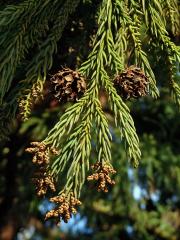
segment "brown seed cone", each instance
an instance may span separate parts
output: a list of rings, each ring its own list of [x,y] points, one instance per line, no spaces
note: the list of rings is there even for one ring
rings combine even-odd
[[[134,98],[138,98],[144,96],[146,96],[148,93],[148,89],[149,81],[147,77],[141,69],[135,66],[131,66],[128,68],[123,72],[115,77],[114,82],[114,86],[116,89],[119,95],[123,97],[125,99]]]
[[[55,74],[51,79],[52,84],[54,87],[54,95],[58,100],[62,102],[73,101],[77,101],[84,93],[86,89],[86,83],[84,78],[81,74],[76,71],[72,70],[68,68],[64,68],[64,69]]]

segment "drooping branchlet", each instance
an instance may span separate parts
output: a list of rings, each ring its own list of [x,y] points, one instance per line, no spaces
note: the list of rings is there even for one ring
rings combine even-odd
[[[63,102],[72,101],[74,102],[78,100],[84,93],[86,89],[86,83],[85,79],[79,72],[72,70],[68,68],[65,68],[63,69],[52,76],[51,80],[53,88],[54,95],[59,101]]]
[[[119,95],[125,99],[134,98],[138,98],[144,96],[146,96],[148,93],[148,88],[149,82],[148,78],[141,69],[135,66],[131,66],[128,68],[120,74],[115,77],[114,82],[114,86],[116,89]]]
[[[108,192],[108,186],[116,184],[115,183],[115,181],[111,179],[110,174],[115,174],[116,172],[112,167],[107,164],[103,164],[99,162],[91,166],[92,170],[96,173],[94,173],[86,178],[88,179],[86,180],[90,181],[94,181],[93,180],[97,181],[97,190],[99,191]]]
[[[76,214],[77,212],[76,208],[80,205],[81,205],[81,202],[77,199],[74,196],[72,192],[69,196],[64,195],[66,194],[65,193],[61,193],[63,194],[56,196],[52,198],[50,198],[50,201],[58,205],[52,210],[46,213],[45,220],[50,219],[48,218],[53,218],[57,219],[57,222],[61,222],[61,220],[62,220],[67,223],[68,221],[72,216],[72,214]]]
[[[19,112],[23,121],[27,120],[29,116],[32,109],[36,103],[40,101],[40,99],[43,99],[43,95],[42,90],[43,92],[43,86],[41,82],[38,82],[34,84],[31,89],[29,89],[28,93],[25,92],[22,98],[19,99]]]

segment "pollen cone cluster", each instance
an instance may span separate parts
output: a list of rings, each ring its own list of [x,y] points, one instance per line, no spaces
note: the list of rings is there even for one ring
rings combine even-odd
[[[119,95],[125,99],[134,98],[138,98],[144,96],[146,96],[148,93],[148,88],[149,82],[147,77],[141,69],[135,66],[131,66],[128,68],[123,72],[115,77],[114,82],[114,86],[116,89]]]
[[[52,191],[53,192],[55,192],[56,191],[54,183],[52,176],[48,174],[45,170],[45,168],[40,168],[38,172],[35,173],[35,178],[32,179],[34,184],[35,184],[36,188],[37,195],[39,196],[43,196],[47,193],[48,189]]]
[[[93,171],[95,171],[96,172],[89,176],[88,176],[87,180],[89,181],[93,181],[93,180],[97,182],[97,188],[98,192],[102,191],[104,192],[108,192],[108,186],[116,184],[115,183],[115,181],[111,179],[110,174],[115,174],[116,172],[111,166],[104,164],[106,165],[102,165],[102,163],[97,163],[91,166],[91,167]]]
[[[65,68],[52,76],[51,81],[54,88],[54,96],[61,102],[73,101],[74,102],[78,100],[84,93],[86,89],[86,82],[84,78],[79,72],[72,70],[68,68]]]
[[[71,218],[72,214],[76,214],[77,212],[76,207],[82,204],[81,203],[81,202],[72,195],[74,194],[71,194],[68,198],[64,193],[62,194],[54,197],[50,199],[50,201],[58,205],[55,209],[51,210],[50,211],[46,213],[45,220],[49,219],[50,218],[56,218],[57,220],[57,222],[61,222],[61,220],[62,220],[67,223],[70,218]]]
[[[32,142],[30,143],[32,147],[31,148],[27,148],[26,151],[27,152],[34,154],[32,161],[35,164],[41,165],[45,165],[49,163],[49,153],[47,149],[47,147],[44,143],[40,142]]]
[[[26,153],[27,152],[34,154],[32,161],[38,168],[37,172],[35,172],[35,176],[33,179],[33,181],[36,187],[37,194],[38,196],[42,196],[46,194],[48,190],[49,189],[54,192],[56,190],[52,176],[48,173],[47,166],[49,162],[50,156],[49,158],[49,153],[55,154],[59,154],[58,153],[56,149],[47,147],[44,143],[40,142],[32,142],[31,145],[31,147],[26,149]]]

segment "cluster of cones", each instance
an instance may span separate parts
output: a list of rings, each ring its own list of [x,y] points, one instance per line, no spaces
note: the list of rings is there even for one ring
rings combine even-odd
[[[112,167],[106,164],[104,165],[101,163],[99,162],[91,166],[92,170],[96,172],[89,176],[87,178],[88,181],[93,181],[93,180],[97,182],[97,190],[99,191],[108,192],[108,186],[116,184],[115,183],[115,181],[111,179],[110,174],[115,174],[116,172]]]
[[[38,196],[42,196],[46,194],[48,190],[49,189],[54,192],[56,191],[54,183],[52,176],[48,173],[47,166],[49,162],[50,157],[49,156],[50,151],[53,154],[58,154],[57,150],[56,149],[47,147],[44,143],[40,142],[31,142],[31,147],[26,149],[26,153],[27,152],[34,154],[32,161],[38,168],[37,172],[35,172],[35,178],[33,178],[33,181],[36,187],[36,191]]]
[[[72,101],[76,101],[81,97],[82,97],[86,89],[86,80],[79,72],[72,70],[68,68],[64,68],[51,77],[51,81],[53,88],[54,95],[59,101],[63,102]],[[114,86],[116,89],[118,94],[125,99],[133,98],[137,98],[145,96],[148,94],[148,90],[149,82],[148,78],[141,69],[133,65],[132,65],[121,73],[116,76],[114,80]]]
[[[59,71],[51,77],[52,93],[60,102],[66,102],[71,101],[75,102],[85,94],[86,88],[86,79],[77,71],[73,70],[69,68],[64,68]],[[128,68],[124,71],[116,76],[113,82],[118,94],[124,99],[137,98],[145,96],[148,94],[149,81],[147,77],[141,69],[133,65]],[[42,96],[40,86],[38,85],[34,85],[31,91],[31,101],[29,101],[30,107],[31,109],[35,102],[39,99],[39,96]],[[19,105],[21,115],[26,112],[26,106],[28,101],[21,99]]]
[[[55,209],[51,210],[50,211],[46,213],[45,220],[49,219],[50,218],[56,218],[57,220],[57,222],[61,222],[61,220],[62,220],[67,223],[70,218],[71,218],[72,214],[76,214],[77,212],[76,207],[82,204],[81,203],[81,202],[73,196],[73,193],[72,193],[68,196],[66,196],[63,192],[61,195],[50,198],[50,201],[58,205]]]

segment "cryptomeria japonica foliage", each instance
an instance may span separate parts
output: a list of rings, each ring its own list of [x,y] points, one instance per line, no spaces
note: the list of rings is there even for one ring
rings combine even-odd
[[[159,88],[149,61],[150,51],[153,47],[161,50],[165,57],[165,68],[168,68],[169,75],[167,81],[171,95],[177,105],[180,106],[180,89],[178,75],[178,71],[180,56],[180,49],[171,39],[169,33],[174,37],[178,35],[180,27],[178,8],[178,1],[174,0],[140,0],[136,1],[130,0],[105,0],[99,1],[99,5],[94,16],[96,23],[96,33],[92,35],[89,55],[83,57],[87,59],[81,62],[78,69],[71,69],[67,66],[63,67],[59,66],[59,71],[53,75],[49,81],[49,72],[53,64],[53,58],[57,51],[57,45],[69,18],[79,4],[83,4],[87,1],[71,0],[62,1],[56,0],[26,0],[14,5],[5,6],[0,13],[0,101],[2,114],[1,119],[1,139],[8,134],[4,129],[5,124],[19,112],[23,120],[27,119],[34,105],[43,98],[43,88],[48,80],[51,89],[48,93],[58,100],[60,105],[66,102],[72,102],[42,142],[32,142],[30,147],[25,150],[33,154],[33,162],[37,169],[34,180],[38,195],[42,196],[48,191],[52,192],[51,201],[58,205],[46,214],[46,219],[53,217],[67,222],[76,211],[76,207],[80,205],[80,194],[85,180],[93,181],[98,191],[107,192],[109,187],[116,183],[112,178],[116,171],[112,166],[111,151],[111,144],[112,138],[107,117],[103,110],[99,97],[101,89],[105,90],[108,96],[108,103],[113,113],[115,125],[119,128],[119,133],[127,153],[127,159],[137,168],[141,156],[138,137],[130,111],[127,105],[127,99],[137,101],[148,94],[155,99],[159,96]],[[60,176],[66,172],[66,182],[63,189],[58,189],[58,182],[62,180]],[[19,69],[23,69],[25,73],[25,78],[17,81],[16,79]],[[96,141],[96,156],[91,157],[93,141]],[[144,41],[148,42],[148,47],[144,48]]]

